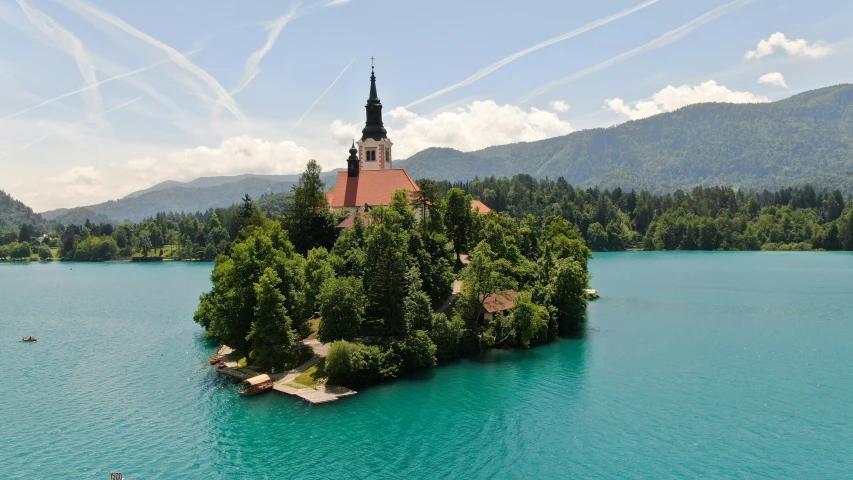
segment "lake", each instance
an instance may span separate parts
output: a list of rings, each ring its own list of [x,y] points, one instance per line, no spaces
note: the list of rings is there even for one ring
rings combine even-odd
[[[207,361],[217,348],[191,319],[200,294],[209,288],[210,264],[160,264],[0,263],[0,346],[5,372],[0,404],[0,478],[109,478],[110,472],[122,472],[126,479],[181,478],[569,478],[849,478],[853,457],[853,255],[829,253],[631,253],[598,254],[591,264],[594,286],[603,296],[589,307],[589,329],[583,337],[526,350],[490,352],[446,365],[413,378],[363,390],[355,397],[315,407],[275,392],[252,398],[239,398],[237,383],[213,372]],[[35,345],[19,342],[25,334],[39,337]]]

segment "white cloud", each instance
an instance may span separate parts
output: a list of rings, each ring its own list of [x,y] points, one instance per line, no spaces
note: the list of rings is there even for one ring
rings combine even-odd
[[[557,112],[564,113],[569,111],[570,107],[570,105],[565,102],[560,100],[561,101],[552,101],[550,105]]]
[[[93,166],[78,166],[70,169],[61,174],[50,178],[49,182],[69,185],[94,185],[100,182],[102,177],[102,173]]]
[[[694,86],[684,85],[676,87],[670,85],[654,94],[651,100],[637,101],[632,105],[619,98],[605,100],[607,105],[610,110],[625,116],[633,120],[644,118],[661,113],[676,110],[687,105],[712,102],[739,103],[758,103],[769,102],[768,98],[756,95],[752,93],[743,91],[733,91],[724,85],[718,85],[713,79]]]
[[[351,2],[353,0],[332,0],[330,1],[324,5],[324,7],[328,7],[333,6],[346,4]]]
[[[464,151],[473,151],[495,145],[534,141],[570,133],[574,130],[570,123],[559,118],[556,113],[533,108],[528,111],[514,105],[498,105],[493,100],[474,102],[464,107],[430,116],[423,116],[401,107],[392,110],[388,115],[390,122],[385,122],[394,143],[395,158],[403,159],[429,147],[449,147]],[[348,145],[354,135],[362,129],[362,125],[349,124],[336,120],[332,126],[333,137],[339,145]]]
[[[765,84],[785,88],[789,88],[789,85],[787,83],[782,73],[776,72],[772,72],[774,73],[769,73],[762,76],[758,79],[758,84]]]
[[[224,139],[218,147],[210,147],[202,146],[170,152],[158,157],[145,157],[129,160],[124,167],[133,173],[138,180],[155,181],[162,179],[186,180],[206,176],[221,176],[251,173],[258,174],[292,174],[302,172],[309,159],[314,158],[309,150],[291,141],[273,142],[243,135]],[[330,167],[319,158],[322,166]]]
[[[784,50],[788,55],[795,56],[805,56],[815,58],[825,57],[831,53],[831,48],[821,42],[810,44],[804,39],[791,40],[786,37],[786,35],[780,32],[776,32],[767,39],[759,42],[756,49],[748,52],[745,56],[746,60],[757,59],[771,55],[778,49]]]

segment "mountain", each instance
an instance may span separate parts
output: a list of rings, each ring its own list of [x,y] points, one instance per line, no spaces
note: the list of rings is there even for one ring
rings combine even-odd
[[[274,193],[289,192],[299,179],[299,175],[240,175],[229,177],[204,177],[188,182],[166,181],[144,190],[132,193],[118,200],[114,200],[95,205],[73,209],[59,209],[41,213],[44,218],[66,224],[72,223],[81,224],[88,218],[94,223],[102,221],[120,222],[126,220],[138,222],[159,212],[188,212],[205,211],[210,208],[226,207],[238,202],[247,193],[256,200],[265,193]],[[336,172],[325,172],[321,177],[330,186],[335,182]]]
[[[758,104],[732,104],[714,103],[693,105],[668,113],[611,127],[580,131],[568,135],[535,142],[496,146],[473,152],[465,152],[444,148],[430,148],[396,164],[407,169],[413,177],[460,181],[487,176],[508,176],[525,173],[540,177],[564,177],[570,183],[583,186],[645,188],[659,192],[691,188],[695,186],[726,185],[750,189],[772,189],[809,182],[818,187],[841,188],[853,193],[853,85],[847,84],[810,91],[774,103]]]
[[[21,202],[16,200],[4,191],[0,190],[0,229],[13,228],[17,229],[24,223],[35,225],[41,225],[45,223],[43,217]]]
[[[108,223],[112,221],[108,216],[100,214],[87,207],[76,207],[71,209],[63,208],[43,213],[42,216],[46,219],[62,225],[84,225],[87,219],[93,224]]]

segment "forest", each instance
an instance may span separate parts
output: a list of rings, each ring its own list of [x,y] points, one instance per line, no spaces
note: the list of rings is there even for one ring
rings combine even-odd
[[[87,219],[80,224],[61,225],[53,221],[47,221],[18,202],[16,218],[22,218],[24,223],[5,227],[0,224],[0,259],[25,260],[32,259],[100,262],[151,256],[174,260],[213,261],[236,236],[239,227],[237,221],[238,205],[193,213],[160,213],[136,223],[126,222],[115,224],[103,221],[94,223]],[[270,215],[277,216],[289,208],[291,193],[262,195],[255,204]]]
[[[567,220],[576,226],[592,251],[617,251],[633,249],[660,250],[853,250],[853,202],[839,191],[816,191],[813,187],[786,188],[775,191],[749,192],[728,187],[697,187],[687,193],[680,190],[662,195],[655,195],[645,191],[601,190],[597,188],[581,189],[573,187],[561,177],[556,180],[536,179],[529,175],[518,175],[511,178],[488,177],[467,182],[439,182],[439,189],[459,188],[492,208],[524,222],[540,224],[545,217],[556,216]]]
[[[397,191],[389,207],[380,206],[354,218],[353,226],[336,235],[337,216],[329,210],[318,168],[312,162],[294,191],[292,208],[283,216],[273,219],[247,201],[240,207],[238,239],[217,259],[212,275],[213,289],[202,295],[195,319],[208,334],[246,354],[251,365],[263,370],[285,366],[296,357],[298,343],[310,333],[315,322],[319,341],[332,344],[324,366],[330,381],[350,386],[389,380],[417,369],[434,367],[439,361],[482,349],[516,346],[526,347],[580,331],[584,326],[589,275],[587,266],[591,253],[572,224],[561,217],[549,217],[540,225],[516,221],[505,214],[482,215],[471,208],[472,197],[456,187],[445,194],[432,182],[421,182],[421,192]],[[483,305],[511,297],[513,303],[489,318],[484,316]],[[451,297],[453,281],[461,278],[461,291],[453,307],[436,314],[436,308]]]

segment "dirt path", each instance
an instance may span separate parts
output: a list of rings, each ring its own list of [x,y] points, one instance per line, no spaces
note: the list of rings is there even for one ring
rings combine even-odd
[[[435,309],[435,313],[444,313],[450,309],[459,297],[461,290],[462,283],[461,280],[455,280],[453,283],[451,295],[446,298],[439,307]]]
[[[323,344],[316,340],[305,340],[303,343],[313,350],[314,355],[307,361],[295,368],[284,373],[272,376],[276,383],[285,384],[292,382],[300,375],[313,366],[328,354],[330,344]]]

